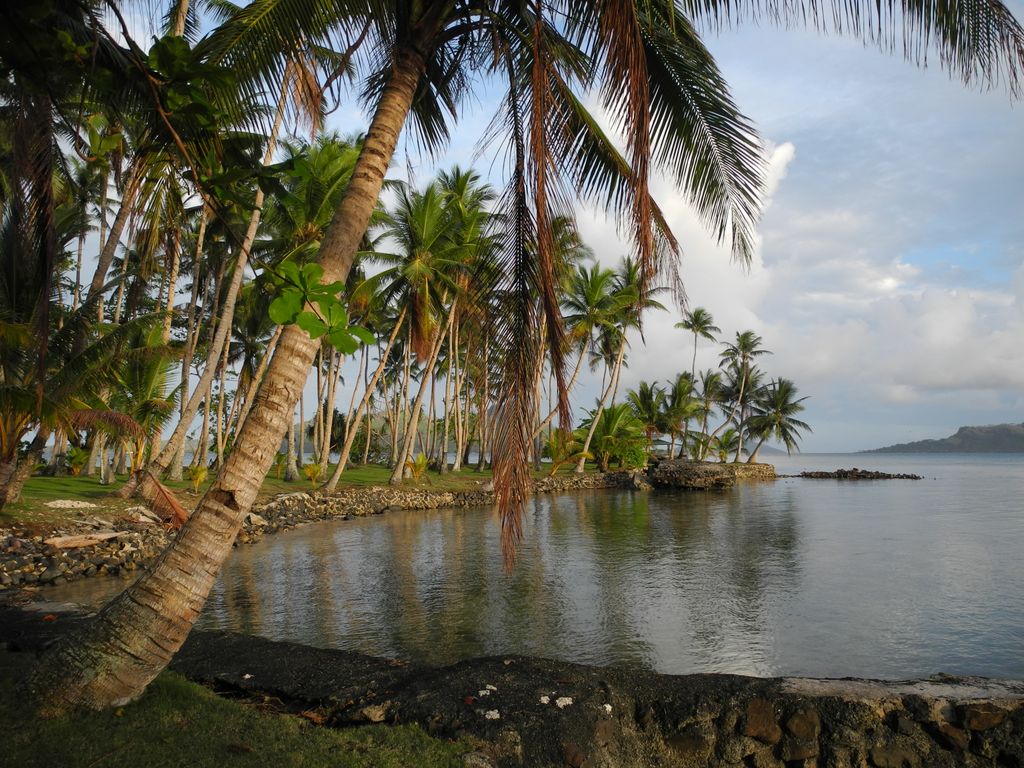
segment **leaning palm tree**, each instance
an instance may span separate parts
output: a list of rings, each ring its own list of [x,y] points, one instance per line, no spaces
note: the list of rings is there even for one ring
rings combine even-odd
[[[318,252],[325,282],[343,281],[352,266],[406,121],[426,148],[435,150],[449,137],[461,100],[481,81],[506,85],[497,126],[506,127],[511,173],[505,199],[509,222],[502,243],[504,278],[498,288],[510,298],[494,343],[506,349],[499,385],[494,441],[495,485],[502,512],[504,550],[510,557],[522,533],[520,513],[532,480],[527,464],[535,409],[534,370],[542,348],[534,330],[543,313],[555,372],[561,376],[562,333],[552,264],[551,221],[570,193],[621,212],[648,283],[677,248],[647,188],[652,169],[663,167],[721,239],[731,239],[735,255],[749,258],[762,185],[763,160],[755,132],[731,101],[724,79],[694,28],[755,15],[785,23],[809,23],[889,44],[902,37],[906,54],[919,60],[929,43],[938,49],[942,63],[965,82],[1010,80],[1014,94],[1024,63],[1024,31],[999,0],[967,0],[954,4],[907,0],[897,12],[892,5],[755,2],[745,7],[717,3],[681,5],[620,0],[516,0],[449,2],[301,3],[256,0],[241,10],[224,35],[233,42],[253,32],[248,59],[267,70],[282,68],[281,43],[298,48],[320,39],[326,17],[344,31],[365,29],[355,65],[371,116],[362,153]],[[80,631],[65,636],[36,667],[29,687],[54,711],[71,705],[102,707],[137,696],[183,644],[270,466],[320,343],[297,326],[287,327],[231,455],[172,546],[147,573]],[[596,91],[627,139],[623,155],[583,107],[582,93]]]
[[[778,378],[758,390],[753,402],[752,415],[747,422],[748,434],[757,438],[758,442],[748,459],[748,463],[756,463],[759,450],[766,441],[771,438],[781,442],[790,454],[797,449],[801,430],[811,431],[810,426],[795,417],[804,410],[805,397],[797,397],[798,390],[792,381],[784,378]]]

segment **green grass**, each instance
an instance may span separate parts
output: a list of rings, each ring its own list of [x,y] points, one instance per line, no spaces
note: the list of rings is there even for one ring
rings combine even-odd
[[[261,711],[250,704],[223,699],[206,689],[172,673],[163,673],[137,702],[116,710],[50,720],[37,719],[14,690],[16,681],[32,660],[28,654],[0,653],[0,742],[3,752],[2,763],[23,768],[160,768],[165,767],[200,768],[291,766],[335,768],[419,766],[425,768],[461,765],[460,756],[472,748],[466,741],[450,742],[429,737],[417,726],[367,726],[338,730],[313,725],[304,718]]]
[[[104,517],[117,516],[125,508],[138,502],[111,499],[110,494],[124,483],[126,477],[120,475],[112,485],[101,485],[97,476],[34,476],[26,483],[20,502],[6,506],[0,513],[0,525],[25,524],[43,529],[73,520],[83,515]],[[481,472],[468,468],[456,473],[450,472],[442,475],[435,471],[428,471],[418,484],[407,480],[404,487],[438,491],[469,491],[477,489],[480,483],[491,479],[490,469]],[[366,465],[348,468],[342,475],[338,488],[383,486],[388,484],[391,470],[384,465]],[[261,489],[260,496],[265,499],[278,494],[308,491],[315,487],[305,479],[288,482],[278,479],[272,471],[266,478]],[[199,498],[193,493],[191,482],[187,479],[165,483],[188,508]],[[97,509],[77,510],[51,509],[45,506],[46,502],[59,499],[70,499],[87,501],[98,505]],[[211,469],[209,478],[200,488],[201,494],[211,482],[217,473]],[[573,465],[566,465],[559,469],[559,476],[573,472]],[[538,478],[547,477],[547,468],[535,473]],[[321,483],[327,480],[335,465],[331,465]]]

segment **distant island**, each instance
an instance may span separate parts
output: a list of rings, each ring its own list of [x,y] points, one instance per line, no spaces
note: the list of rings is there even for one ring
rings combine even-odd
[[[930,439],[893,445],[881,448],[863,451],[860,453],[950,453],[957,452],[980,453],[1007,453],[1024,452],[1024,423],[983,426],[961,426],[954,435],[941,439]]]

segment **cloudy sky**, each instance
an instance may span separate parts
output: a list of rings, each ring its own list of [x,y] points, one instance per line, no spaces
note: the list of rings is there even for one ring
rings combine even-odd
[[[740,106],[757,124],[771,154],[769,204],[759,228],[759,251],[749,271],[730,262],[727,251],[714,243],[667,181],[656,184],[655,192],[686,252],[681,268],[691,305],[708,308],[727,337],[747,328],[757,331],[774,355],[763,360],[768,375],[791,377],[808,397],[806,418],[815,430],[804,442],[805,451],[848,451],[949,434],[961,425],[1024,422],[1024,105],[1012,105],[1005,90],[970,91],[933,66],[921,69],[847,39],[748,26],[707,38]],[[648,316],[645,347],[634,339],[623,383],[666,378],[689,368],[692,338],[672,327],[679,317],[676,311]],[[486,96],[466,109],[450,150],[436,164],[475,163],[498,183],[499,165],[476,159],[476,143],[495,107]],[[602,212],[580,210],[581,231],[602,262],[613,266],[627,250]],[[393,175],[415,165],[420,183],[431,176],[432,164],[418,157],[411,142],[402,142]],[[346,104],[332,116],[330,127],[347,132],[365,130],[366,116]],[[599,384],[589,381],[575,394],[576,405],[593,403]],[[717,365],[717,348],[707,343],[698,350],[698,366]],[[1007,0],[1016,17],[1024,19],[1024,0]]]
[[[950,80],[937,66],[920,69],[849,40],[803,32],[748,27],[708,39],[741,107],[758,125],[771,155],[770,203],[759,227],[759,251],[749,271],[730,262],[726,249],[716,246],[667,181],[656,185],[656,194],[685,249],[682,272],[691,305],[709,309],[726,336],[753,328],[774,354],[763,361],[769,375],[791,377],[808,397],[806,417],[815,430],[804,442],[804,451],[848,451],[952,433],[960,425],[1024,421],[1024,111],[1003,91],[973,92]],[[680,319],[675,311],[648,316],[645,347],[634,339],[623,383],[666,378],[689,368],[693,337],[672,327]],[[602,262],[612,265],[627,251],[602,212],[579,211],[582,232]],[[443,164],[469,161],[490,104],[470,110]],[[698,351],[698,366],[717,365],[717,349],[709,343]],[[598,384],[590,382],[577,393],[576,403],[592,403]],[[354,128],[362,118],[352,113],[338,125]],[[1018,17],[1024,16],[1024,2],[1009,3]],[[416,175],[422,182],[430,173],[422,165]]]

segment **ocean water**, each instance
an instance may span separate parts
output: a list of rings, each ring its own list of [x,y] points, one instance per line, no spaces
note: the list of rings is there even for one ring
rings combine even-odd
[[[232,553],[199,624],[378,655],[445,663],[472,656],[519,653],[591,664],[630,664],[667,673],[722,672],[758,675],[859,676],[895,679],[944,673],[1024,679],[1024,455],[846,455],[765,456],[782,473],[852,467],[921,474],[925,480],[843,481],[785,478],[714,493],[597,491],[533,499],[527,508],[520,559],[511,573],[502,569],[498,524],[490,508],[390,513],[381,517],[316,524],[267,538]],[[93,578],[49,590],[52,599],[97,604],[117,585]]]

